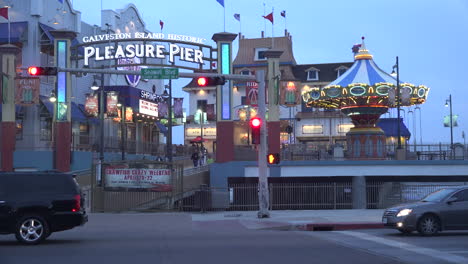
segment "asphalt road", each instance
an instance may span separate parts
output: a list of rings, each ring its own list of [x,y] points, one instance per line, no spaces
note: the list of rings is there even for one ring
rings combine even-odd
[[[178,264],[183,263],[220,263],[224,264],[255,263],[281,264],[288,263],[341,263],[378,264],[402,263],[400,260],[367,250],[349,246],[321,236],[327,232],[298,232],[248,229],[236,220],[205,222],[192,222],[191,214],[167,213],[156,214],[93,214],[85,226],[54,234],[42,244],[37,246],[23,246],[18,244],[12,235],[0,237],[0,264],[26,263],[31,264],[48,264],[101,263],[105,264],[138,263]],[[305,233],[316,233],[320,236],[312,236]]]

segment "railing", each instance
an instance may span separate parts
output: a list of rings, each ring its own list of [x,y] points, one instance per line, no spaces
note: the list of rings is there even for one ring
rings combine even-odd
[[[352,182],[318,182],[314,183],[269,183],[270,206],[269,210],[300,210],[323,209],[352,209]],[[212,188],[204,186],[196,189],[186,190],[184,198],[182,199],[180,208],[185,211],[214,211],[218,210],[235,211],[241,211],[258,210],[258,185],[255,183],[244,183],[240,184],[231,184],[226,188]],[[456,185],[466,185],[468,182],[454,182],[422,183],[414,182],[410,183],[406,182],[368,182],[366,186],[367,208],[369,209],[386,208],[398,204],[417,201],[421,199],[428,194],[439,189]]]

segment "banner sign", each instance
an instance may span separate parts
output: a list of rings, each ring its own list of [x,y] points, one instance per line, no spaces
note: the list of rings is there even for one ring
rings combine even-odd
[[[291,106],[295,106],[301,103],[300,98],[300,93],[298,87],[298,83],[292,81],[289,81],[285,82],[281,82],[280,99],[280,104],[283,105],[291,107]]]
[[[167,192],[172,191],[171,178],[171,169],[159,169],[137,168],[127,168],[111,167],[112,166],[105,168],[105,186],[112,188],[132,188],[149,189],[153,191]]]
[[[174,116],[172,117],[177,118],[183,118],[183,98],[173,98],[174,102],[173,101]]]
[[[99,112],[98,101],[98,95],[96,94],[88,94],[86,95],[85,108],[85,112],[88,117],[97,117]]]
[[[106,109],[107,117],[117,117],[118,115],[118,109],[117,105],[118,101],[118,92],[113,91],[109,91],[108,93],[107,91]]]
[[[158,104],[143,100],[140,99],[139,102],[139,113],[142,114],[146,114],[151,116],[158,117]]]
[[[15,77],[15,104],[29,106],[27,105],[39,104],[39,99],[40,81],[39,77]]]

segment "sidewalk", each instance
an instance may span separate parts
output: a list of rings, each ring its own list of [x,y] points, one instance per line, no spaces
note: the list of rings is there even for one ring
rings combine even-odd
[[[270,211],[270,218],[265,218],[261,219],[257,218],[257,211],[238,211],[195,213],[192,214],[192,222],[210,222],[231,221],[236,220],[247,228],[252,229],[298,230],[309,231],[326,231],[339,230],[366,229],[383,228],[381,221],[382,215],[384,210],[380,209],[351,209],[347,210],[294,210]]]

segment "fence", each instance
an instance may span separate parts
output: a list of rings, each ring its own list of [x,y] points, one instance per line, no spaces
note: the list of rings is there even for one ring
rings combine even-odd
[[[322,182],[318,183],[269,183],[270,206],[269,210],[301,210],[324,209],[352,209],[352,182]],[[256,183],[250,183],[246,184],[231,184],[226,188],[211,188],[204,186],[199,188],[186,191],[186,196],[180,201],[179,208],[184,211],[214,211],[218,210],[235,211],[241,211],[258,210],[258,188]],[[468,184],[468,182],[411,183],[395,182],[368,182],[366,187],[367,207],[369,209],[386,208],[397,204],[418,201],[428,194],[439,189],[456,185]]]

